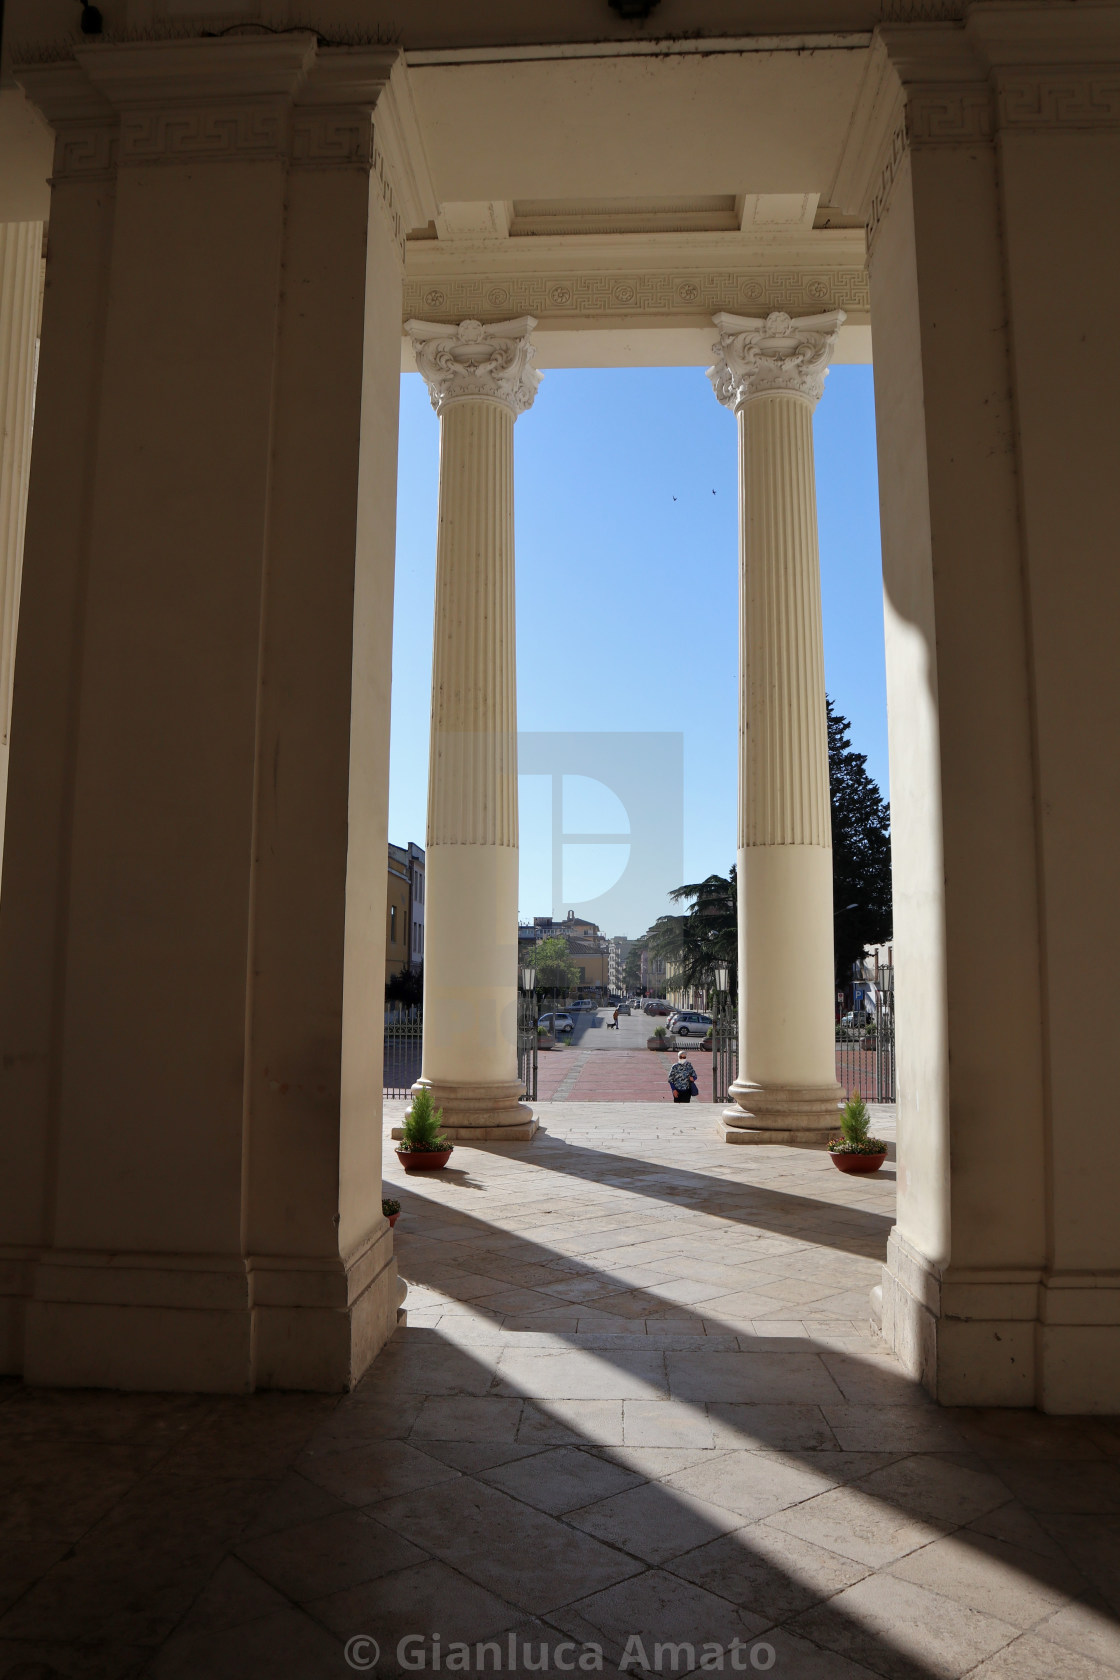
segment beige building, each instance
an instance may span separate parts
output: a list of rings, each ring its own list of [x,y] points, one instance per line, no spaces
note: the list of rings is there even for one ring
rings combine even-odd
[[[411,928],[410,906],[411,896],[410,872],[407,850],[389,843],[388,851],[385,963],[386,980],[409,967]]]
[[[21,43],[1,89],[0,697],[11,691],[0,937],[0,1109],[9,1153],[0,1185],[2,1367],[35,1383],[173,1389],[346,1388],[393,1332],[399,1298],[391,1236],[380,1210],[380,1045],[367,1024],[386,966],[383,910],[399,370],[421,370],[442,427],[429,825],[424,1073],[456,1136],[529,1140],[535,1127],[516,1068],[517,830],[512,468],[516,418],[549,394],[541,369],[665,365],[706,367],[740,434],[741,755],[739,760],[740,1068],[723,1134],[736,1144],[820,1140],[835,1123],[827,779],[811,421],[830,360],[875,360],[889,700],[899,1063],[898,1215],[875,1309],[887,1340],[941,1401],[1086,1413],[1120,1410],[1120,1225],[1115,1214],[1116,835],[1119,828],[1115,447],[1119,8],[1020,0],[889,8],[847,0],[666,0],[648,26],[601,5],[416,7],[320,0],[313,33],[287,0],[244,0],[242,31],[210,0],[102,0],[103,34],[80,35],[74,0],[7,0],[6,41]]]

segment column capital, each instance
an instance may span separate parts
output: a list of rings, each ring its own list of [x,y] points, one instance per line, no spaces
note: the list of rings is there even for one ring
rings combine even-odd
[[[721,336],[712,349],[717,361],[706,371],[718,401],[734,412],[755,396],[776,391],[803,396],[815,407],[823,392],[824,380],[845,314],[840,310],[816,316],[793,318],[781,311],[773,311],[764,319],[743,317],[720,311],[712,318]]]
[[[484,325],[470,318],[456,325],[410,320],[404,323],[414,349],[418,369],[428,387],[433,407],[439,415],[451,403],[465,399],[492,399],[507,405],[516,416],[530,408],[542,376],[532,365],[536,352],[530,338],[536,319],[528,315],[518,319]]]

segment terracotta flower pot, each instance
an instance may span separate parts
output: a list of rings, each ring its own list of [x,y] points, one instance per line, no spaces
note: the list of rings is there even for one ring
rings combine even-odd
[[[887,1153],[884,1151],[877,1154],[870,1154],[830,1152],[831,1159],[835,1167],[843,1173],[868,1174],[877,1171],[887,1158]]]
[[[395,1225],[400,1216],[399,1210],[399,1212],[388,1215],[388,1223],[391,1229]]]
[[[438,1170],[446,1166],[452,1152],[452,1147],[445,1150],[429,1151],[412,1150],[408,1151],[396,1150],[397,1157],[406,1172]]]

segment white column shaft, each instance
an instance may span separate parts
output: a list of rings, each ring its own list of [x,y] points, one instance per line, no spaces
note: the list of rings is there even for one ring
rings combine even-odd
[[[819,1142],[837,1123],[833,1006],[832,864],[826,707],[812,430],[812,419],[842,314],[796,320],[776,311],[764,321],[724,315],[715,317],[721,335],[711,376],[718,399],[738,414],[740,514],[740,752],[738,861],[739,969],[739,1072],[724,1119],[730,1142]]]
[[[429,1088],[450,1138],[529,1138],[537,1127],[517,1076],[517,931],[518,857],[514,571],[513,438],[515,417],[530,406],[540,376],[532,369],[531,317],[484,327],[476,321],[447,325],[410,321],[407,326],[442,426],[428,807],[423,1066],[418,1088]]]
[[[810,403],[802,396],[774,391],[754,398],[739,411],[741,521],[740,542],[740,760],[738,862],[740,917],[740,1079],[763,1087],[834,1085],[832,991],[832,863],[823,646]]]
[[[43,223],[0,223],[0,857],[2,861],[12,694],[30,462],[41,279]]]
[[[518,864],[513,511],[513,413],[504,403],[464,399],[446,408],[442,422],[428,814],[424,1079],[435,1082],[516,1083],[517,915]]]

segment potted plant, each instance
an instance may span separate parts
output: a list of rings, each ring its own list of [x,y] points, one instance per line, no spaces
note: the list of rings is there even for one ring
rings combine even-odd
[[[662,1025],[655,1028],[651,1037],[647,1039],[647,1048],[656,1051],[664,1051],[670,1049],[666,1027]]]
[[[553,1034],[549,1032],[547,1028],[537,1027],[537,1044],[538,1050],[551,1050],[557,1048],[557,1040]]]
[[[884,1142],[869,1135],[870,1114],[859,1091],[854,1089],[839,1118],[843,1137],[829,1139],[828,1148],[834,1165],[839,1170],[850,1173],[871,1173],[877,1171],[886,1158],[887,1147]]]
[[[401,1137],[396,1153],[406,1172],[416,1171],[439,1170],[446,1165],[454,1146],[441,1132],[442,1111],[434,1108],[430,1091],[421,1090],[414,1093],[411,1105],[402,1122]]]
[[[383,1198],[382,1203],[383,1216],[387,1219],[390,1227],[394,1226],[400,1216],[401,1204],[398,1200],[391,1198]]]

